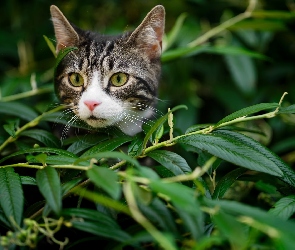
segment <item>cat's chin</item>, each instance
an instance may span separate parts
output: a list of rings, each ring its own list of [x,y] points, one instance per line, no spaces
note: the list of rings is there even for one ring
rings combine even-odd
[[[126,134],[126,135],[133,136],[138,133],[142,131],[141,124],[139,125],[138,123],[136,124],[125,122],[120,122],[115,124],[107,121],[107,119],[99,118],[94,118],[92,119],[90,118],[86,120],[83,120],[90,126],[94,128],[103,128],[111,126],[115,126],[119,128],[122,132]]]
[[[101,118],[90,117],[89,119],[84,120],[88,125],[94,128],[102,128],[108,126],[110,126],[109,122],[105,119]]]

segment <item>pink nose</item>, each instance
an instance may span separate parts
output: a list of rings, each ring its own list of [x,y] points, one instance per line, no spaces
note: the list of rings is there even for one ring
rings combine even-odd
[[[101,102],[89,100],[85,100],[87,101],[84,101],[84,103],[88,108],[91,112],[92,111],[96,108],[95,107],[101,104]]]

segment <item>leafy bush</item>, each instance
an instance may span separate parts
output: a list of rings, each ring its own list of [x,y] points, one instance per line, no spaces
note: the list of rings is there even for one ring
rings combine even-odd
[[[192,124],[196,115],[197,99],[193,99],[196,105],[184,99],[185,105],[176,105],[154,120],[143,125],[143,132],[133,137],[124,135],[117,130],[108,129],[101,132],[91,131],[81,123],[72,121],[69,112],[59,105],[44,110],[47,105],[39,96],[45,94],[53,95],[53,88],[47,85],[37,89],[34,74],[31,78],[32,91],[25,88],[21,93],[2,97],[0,104],[2,129],[0,143],[0,230],[1,236],[0,249],[60,247],[73,250],[99,243],[102,249],[119,249],[126,247],[137,249],[149,248],[182,249],[292,249],[295,243],[294,223],[292,219],[295,209],[295,171],[279,156],[279,152],[291,151],[287,159],[292,164],[294,145],[293,138],[283,138],[271,147],[271,130],[266,120],[274,121],[271,125],[288,129],[295,112],[295,106],[286,102],[286,93],[275,93],[275,97],[282,95],[276,101],[247,105],[240,109],[241,103],[233,101],[235,111],[223,118],[218,115],[214,122]],[[243,34],[243,26],[254,27],[259,24],[265,29],[267,21],[281,23],[295,17],[291,12],[254,11],[256,1],[251,1],[246,12],[229,19],[184,46],[180,41],[186,29],[185,14],[180,16],[166,38],[163,57],[164,69],[163,77],[172,78],[175,65],[188,56],[191,67],[179,69],[177,81],[182,81],[180,72],[186,70],[191,73],[192,62],[197,63],[195,55],[202,52],[220,54],[224,57],[233,82],[246,99],[255,92],[256,71],[259,67],[254,65],[254,58],[267,62],[269,58],[242,45],[227,44],[220,46],[204,43],[231,28]],[[167,95],[175,95],[173,91],[179,87],[179,83],[173,85]],[[190,84],[184,78],[184,90],[189,92]],[[167,109],[166,103],[160,103],[162,110]],[[29,102],[28,98],[36,101],[36,106]],[[9,84],[2,84],[8,93]],[[229,94],[224,102],[232,101]],[[161,91],[165,97],[165,83]],[[264,89],[254,95],[261,95]],[[213,109],[217,106],[207,105]]]

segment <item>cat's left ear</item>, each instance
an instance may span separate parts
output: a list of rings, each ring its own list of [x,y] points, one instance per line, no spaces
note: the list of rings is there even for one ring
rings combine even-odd
[[[134,43],[139,49],[143,49],[145,54],[149,57],[149,59],[159,58],[161,54],[162,50],[162,38],[164,33],[165,21],[165,8],[161,5],[157,5],[148,13],[142,22],[129,37],[128,42]]]
[[[78,46],[79,41],[79,37],[77,33],[69,22],[57,6],[53,5],[50,8],[50,10],[56,38],[56,49],[57,55],[60,50],[65,48],[68,47],[74,47]]]

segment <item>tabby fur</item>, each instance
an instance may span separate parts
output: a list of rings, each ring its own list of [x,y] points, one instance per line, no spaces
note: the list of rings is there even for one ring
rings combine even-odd
[[[133,135],[141,131],[141,127],[144,121],[152,116],[157,99],[157,93],[161,70],[160,58],[162,47],[162,37],[164,33],[165,13],[164,7],[160,5],[153,8],[147,15],[139,26],[132,32],[128,32],[115,36],[102,35],[91,31],[84,31],[69,22],[60,10],[53,4],[50,8],[56,39],[56,52],[58,53],[65,48],[70,47],[78,48],[68,53],[58,65],[55,71],[55,87],[57,95],[63,104],[67,105],[74,113],[77,118],[96,128],[104,128],[110,126],[116,126],[129,135]],[[115,86],[111,80],[119,81],[127,81],[121,86]],[[84,84],[75,87],[71,81]]]

